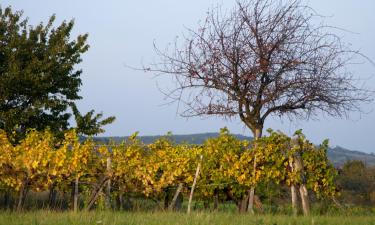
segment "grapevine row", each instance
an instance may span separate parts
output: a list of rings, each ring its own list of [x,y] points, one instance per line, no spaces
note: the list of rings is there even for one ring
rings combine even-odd
[[[319,197],[331,197],[337,195],[334,183],[336,172],[332,165],[328,161],[326,153],[329,144],[325,140],[321,145],[317,146],[308,141],[301,132],[297,132],[293,139],[281,133],[269,130],[269,134],[255,141],[240,140],[231,135],[225,127],[218,137],[208,139],[201,145],[194,145],[186,143],[176,144],[167,136],[146,145],[139,140],[135,134],[121,143],[100,144],[96,143],[91,139],[81,142],[74,130],[67,132],[63,140],[59,140],[48,131],[40,132],[33,130],[29,131],[27,137],[17,145],[11,145],[4,131],[0,131],[0,188],[17,196],[16,209],[21,210],[28,191],[39,192],[49,191],[74,192],[74,197],[71,204],[72,208],[78,209],[79,190],[86,189],[91,193],[86,208],[90,210],[95,204],[99,195],[104,193],[109,208],[115,196],[121,196],[135,193],[146,198],[157,198],[165,194],[165,190],[169,189],[174,191],[172,201],[167,204],[171,210],[176,203],[177,196],[183,192],[189,192],[196,176],[196,190],[195,195],[202,199],[215,199],[216,208],[220,197],[224,193],[229,196],[241,207],[241,202],[246,201],[250,188],[256,188],[261,183],[273,182],[277,184],[290,186],[291,190],[300,187],[304,187]],[[198,174],[197,165],[202,165]]]

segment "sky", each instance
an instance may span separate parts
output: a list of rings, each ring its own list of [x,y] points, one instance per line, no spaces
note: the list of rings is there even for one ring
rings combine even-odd
[[[158,60],[153,48],[153,42],[162,47],[174,41],[175,37],[186,32],[186,28],[196,28],[199,22],[204,19],[208,9],[219,4],[224,8],[230,9],[235,5],[235,0],[153,0],[109,0],[105,1],[95,0],[69,0],[59,1],[37,0],[30,1],[20,0],[2,0],[0,4],[2,8],[10,5],[15,10],[23,10],[32,25],[47,21],[52,14],[56,14],[56,26],[64,20],[74,19],[75,23],[72,38],[80,34],[89,33],[90,50],[82,56],[83,62],[76,67],[83,70],[82,79],[83,83],[80,94],[84,98],[78,102],[79,109],[84,112],[94,109],[108,116],[114,115],[117,119],[114,123],[106,127],[106,133],[100,136],[125,136],[137,131],[142,135],[166,134],[169,130],[175,134],[184,134],[210,132],[216,132],[225,125],[233,133],[252,135],[237,118],[229,121],[217,117],[188,119],[180,117],[177,112],[177,104],[167,105],[163,94],[159,91],[159,87],[164,88],[172,87],[168,77],[156,77],[152,74],[133,70],[125,65],[137,67]],[[270,128],[292,134],[298,129],[302,129],[308,138],[317,144],[328,138],[332,147],[338,145],[349,149],[375,153],[375,102],[363,106],[365,114],[353,113],[347,118],[333,118],[322,116],[312,121],[290,121],[278,118],[270,118],[266,121],[265,129]],[[339,32],[343,40],[352,44],[353,49],[359,49],[364,54],[375,61],[375,0],[310,0],[309,5],[326,18],[326,23],[351,31],[349,32]],[[366,86],[375,91],[375,66],[365,64],[351,68],[359,75],[366,78]]]

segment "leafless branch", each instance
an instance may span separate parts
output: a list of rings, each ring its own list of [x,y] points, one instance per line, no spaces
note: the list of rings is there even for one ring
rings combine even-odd
[[[349,69],[349,65],[359,58],[372,62],[359,51],[353,50],[336,35],[333,28],[323,23],[315,23],[320,16],[315,11],[300,0],[287,1],[273,0],[250,0],[246,1],[238,1],[236,7],[229,13],[223,14],[219,7],[210,11],[198,30],[188,30],[189,35],[185,37],[184,44],[180,45],[176,42],[174,46],[161,50],[155,46],[155,50],[162,61],[143,70],[173,75],[176,87],[166,94],[172,100],[184,103],[187,107],[180,113],[185,116],[219,115],[225,117],[237,116],[254,132],[258,129],[262,130],[265,119],[270,115],[288,116],[307,119],[323,112],[331,116],[346,116],[349,111],[360,111],[360,103],[372,101],[372,92],[362,86],[359,79]]]

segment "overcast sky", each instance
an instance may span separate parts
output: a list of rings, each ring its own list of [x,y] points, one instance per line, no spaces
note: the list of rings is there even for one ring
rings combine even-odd
[[[176,115],[177,105],[162,105],[166,103],[156,84],[163,87],[168,87],[169,83],[168,79],[159,79],[150,74],[131,70],[123,65],[139,66],[142,62],[147,63],[156,59],[153,49],[153,41],[163,47],[174,40],[175,36],[180,35],[185,31],[185,27],[195,28],[200,20],[204,19],[205,14],[210,7],[220,4],[229,9],[233,7],[235,0],[222,1],[208,0],[111,0],[104,1],[94,0],[68,0],[60,1],[34,0],[30,1],[20,0],[1,0],[1,7],[12,6],[14,10],[23,10],[25,16],[29,17],[30,23],[35,25],[41,21],[46,22],[51,14],[56,14],[57,18],[56,26],[63,20],[75,19],[74,38],[79,34],[88,33],[90,49],[83,57],[83,61],[77,68],[83,68],[83,85],[81,91],[83,98],[78,104],[81,111],[85,112],[91,109],[102,111],[107,115],[115,115],[117,119],[114,124],[107,127],[105,135],[124,136],[139,130],[141,135],[164,134],[169,131],[178,134],[209,132],[216,132],[222,127],[226,126],[234,133],[250,135],[249,131],[243,126],[239,120],[225,121],[219,118],[201,119],[197,118],[187,120]],[[375,102],[363,107],[369,113],[361,115],[355,113],[351,114],[349,119],[322,117],[315,121],[299,121],[291,123],[287,120],[272,118],[266,121],[265,128],[278,129],[291,135],[296,129],[302,128],[309,139],[316,143],[321,142],[324,138],[329,138],[332,146],[339,145],[349,149],[375,153]],[[375,61],[375,0],[310,0],[310,5],[319,13],[329,17],[325,20],[330,24],[353,32],[344,34],[344,40],[351,43],[354,49],[359,49],[366,55]],[[367,86],[375,90],[375,66],[363,65],[353,69],[363,77],[368,77]]]

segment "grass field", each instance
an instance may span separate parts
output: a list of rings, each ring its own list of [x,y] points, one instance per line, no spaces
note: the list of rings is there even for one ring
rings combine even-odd
[[[59,225],[105,225],[114,224],[118,225],[122,224],[141,225],[169,225],[173,224],[184,225],[227,225],[231,224],[236,225],[254,224],[259,225],[295,225],[299,224],[310,225],[332,225],[336,224],[341,225],[375,225],[375,216],[329,216],[301,217],[262,215],[253,216],[248,214],[242,215],[234,213],[193,213],[190,215],[183,213],[166,213],[162,212],[152,213],[130,212],[83,212],[79,213],[67,212],[62,213],[45,211],[37,211],[17,214],[9,212],[0,212],[0,225],[22,224],[27,225],[40,225],[48,224]]]

